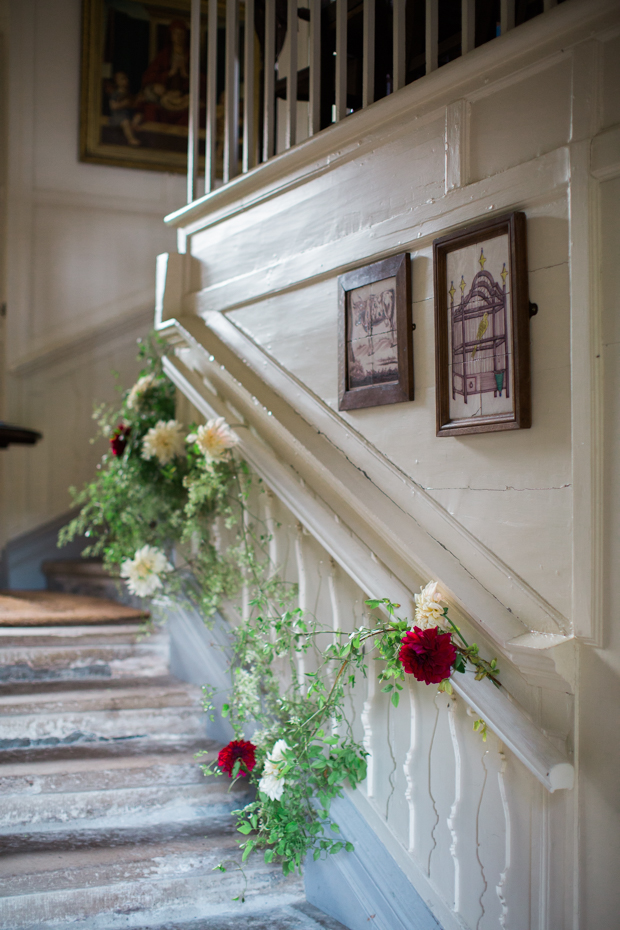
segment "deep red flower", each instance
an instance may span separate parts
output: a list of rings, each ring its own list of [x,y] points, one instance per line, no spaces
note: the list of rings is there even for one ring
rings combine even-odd
[[[115,457],[119,457],[123,455],[129,436],[132,428],[126,425],[120,424],[113,433],[109,440],[112,453]]]
[[[220,768],[231,777],[235,763],[239,758],[245,766],[240,768],[238,774],[245,775],[253,769],[256,765],[255,752],[256,748],[255,745],[248,741],[238,740],[233,740],[219,751],[217,764]]]
[[[440,682],[449,677],[452,666],[457,656],[456,650],[451,641],[451,634],[447,632],[440,632],[438,627],[433,627],[423,630],[415,626],[412,631],[406,632],[398,655],[406,673],[413,674],[417,680],[423,681],[427,684]]]

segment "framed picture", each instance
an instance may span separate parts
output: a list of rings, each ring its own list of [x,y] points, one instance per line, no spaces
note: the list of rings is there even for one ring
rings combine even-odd
[[[81,92],[80,155],[82,161],[136,168],[185,173],[187,166],[189,99],[189,62],[190,0],[83,0]],[[218,49],[216,98],[216,177],[222,177],[225,97],[224,49],[226,5],[218,0]],[[200,165],[204,168],[206,99],[206,36],[208,2],[201,0],[201,86],[199,142]],[[244,26],[244,5],[240,10],[242,39]]]
[[[437,239],[433,242],[434,262],[436,356],[436,413],[437,437],[526,428],[531,427],[531,406],[529,332],[530,307],[528,293],[526,249],[526,219],[524,213],[513,213],[491,219]]]
[[[413,400],[413,365],[409,254],[403,253],[339,276],[340,307],[339,312],[339,410],[354,409]]]

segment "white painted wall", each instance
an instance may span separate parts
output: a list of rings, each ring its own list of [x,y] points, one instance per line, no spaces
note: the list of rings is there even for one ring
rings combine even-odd
[[[91,476],[101,450],[88,444],[94,426],[91,417],[94,402],[114,398],[113,368],[119,372],[122,383],[131,382],[135,372],[136,338],[151,328],[156,254],[173,245],[174,235],[163,226],[162,217],[185,202],[183,176],[80,163],[78,159],[78,131],[81,30],[81,0],[3,0],[2,5],[2,46],[9,49],[2,95],[2,145],[7,138],[2,210],[7,232],[0,271],[8,312],[5,324],[6,346],[2,362],[7,372],[0,413],[6,420],[41,430],[45,438],[34,448],[11,447],[0,455],[2,497],[1,501],[0,544],[69,510],[68,485],[80,485]]]
[[[301,481],[320,497],[411,593],[421,578],[438,577],[472,634],[501,657],[503,679],[514,698],[576,763],[576,789],[545,796],[507,758],[512,788],[502,797],[503,764],[486,757],[502,818],[491,811],[479,854],[490,864],[497,838],[532,870],[510,872],[508,910],[497,910],[500,893],[490,894],[487,915],[480,918],[475,900],[458,909],[452,896],[447,829],[458,799],[452,775],[436,784],[435,811],[445,847],[427,895],[440,894],[448,911],[443,925],[546,930],[616,930],[620,910],[614,866],[618,862],[620,657],[618,566],[620,526],[617,318],[620,179],[620,9],[609,0],[572,0],[295,148],[172,220],[194,284],[164,327],[187,346],[179,354],[177,381],[195,402],[202,396],[212,409],[243,417]],[[519,209],[528,215],[529,296],[540,308],[531,324],[533,423],[531,430],[436,439],[431,241],[447,231],[491,214]],[[337,413],[337,276],[355,266],[406,250],[412,254],[415,401],[389,407]],[[376,821],[405,853],[407,841],[397,815],[375,809]],[[377,728],[387,724],[375,699],[370,704]],[[474,842],[463,812],[463,843]],[[407,746],[406,720],[395,725]],[[528,815],[532,833],[521,832]]]

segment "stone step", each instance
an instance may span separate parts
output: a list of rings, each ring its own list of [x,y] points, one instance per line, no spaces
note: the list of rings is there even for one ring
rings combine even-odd
[[[98,927],[144,927],[155,922],[235,915],[241,918],[244,911],[261,910],[269,902],[269,910],[298,903],[303,899],[303,885],[299,876],[284,878],[278,865],[266,865],[262,855],[251,856],[243,867],[243,877],[238,868],[240,854],[234,837],[217,836],[206,839],[186,839],[151,845],[142,844],[63,851],[57,854],[23,853],[0,861],[4,901],[0,910],[0,930],[32,930],[36,927],[53,926],[94,930]],[[230,867],[224,873],[214,868],[223,861]],[[245,905],[232,900],[245,892]]]
[[[8,695],[0,696],[0,748],[5,749],[63,742],[68,743],[147,736],[172,739],[181,735],[199,737],[204,733],[206,719],[200,704],[201,692],[199,687],[178,683],[167,688],[142,687],[63,691],[55,693]]]
[[[52,694],[66,691],[69,687],[72,691],[99,690],[103,687],[110,689],[142,688],[146,685],[150,687],[165,688],[179,681],[168,675],[149,675],[140,677],[93,677],[65,680],[61,679],[51,680],[27,680],[0,682],[0,696],[22,695],[29,694]]]
[[[149,636],[141,635],[138,628],[125,625],[107,638],[96,628],[85,628],[81,635],[75,636],[71,628],[60,628],[56,631],[22,630],[17,637],[14,630],[0,630],[0,682],[27,681],[81,680],[90,678],[147,677],[163,676],[167,674],[169,658],[169,641],[167,635],[160,633]]]
[[[39,838],[49,844],[56,834],[66,838],[72,833],[92,832],[97,829],[109,831],[129,831],[157,825],[175,825],[201,822],[205,832],[219,828],[219,824],[235,810],[250,802],[252,795],[241,790],[227,793],[225,785],[211,784],[161,788],[154,787],[101,792],[83,792],[66,797],[59,795],[57,804],[52,804],[50,796],[30,800],[30,817],[24,805],[15,805],[11,802],[10,810],[5,809],[0,824],[0,842],[6,838],[14,848],[20,836],[33,840]],[[67,846],[69,840],[63,839],[63,845]]]
[[[237,913],[179,923],[175,921],[149,925],[148,930],[241,930],[297,930],[348,930],[340,922],[329,916],[304,900],[287,906],[271,909],[254,910],[251,906],[249,910],[245,907]],[[147,930],[144,924],[134,930]],[[108,930],[104,926],[97,930]]]
[[[174,738],[169,737],[160,739],[155,735],[134,738],[73,744],[58,744],[39,747],[22,747],[0,751],[0,765],[59,761],[69,763],[73,760],[80,760],[84,759],[101,760],[104,766],[114,758],[147,755],[156,755],[163,756],[180,752],[194,754],[205,749],[216,750],[220,746],[202,736],[184,735],[179,734]]]
[[[0,647],[18,646],[26,648],[36,646],[78,646],[120,644],[134,644],[138,642],[150,642],[166,634],[157,629],[149,633],[141,622],[121,623],[123,624],[86,626],[26,627],[12,627],[0,628]]]
[[[0,859],[26,852],[43,852],[56,853],[60,851],[133,845],[173,842],[180,839],[193,837],[203,839],[207,836],[226,835],[237,836],[234,820],[230,815],[231,805],[226,805],[216,809],[210,809],[204,816],[202,810],[179,803],[159,812],[153,812],[147,817],[142,814],[138,817],[126,818],[122,823],[112,826],[103,818],[72,822],[67,824],[43,824],[31,830],[24,828],[8,829],[0,835]],[[245,798],[235,798],[234,809],[242,806],[253,797],[249,795]]]
[[[157,785],[75,792],[64,792],[53,795],[25,796],[11,796],[0,814],[0,833],[23,828],[31,831],[44,824],[61,824],[65,826],[73,821],[104,820],[111,826],[124,824],[129,817],[135,822],[143,814],[146,821],[153,814],[160,820],[181,809],[189,814],[195,810],[199,816],[207,816],[209,811],[232,810],[247,803],[245,794],[240,797],[240,791],[228,792],[228,785],[221,779],[206,781],[201,784]]]
[[[101,791],[157,786],[178,786],[204,784],[206,780],[199,763],[213,761],[217,751],[212,750],[198,760],[195,753],[179,751],[163,754],[119,755],[104,760],[96,757],[76,758],[30,762],[0,763],[0,795],[7,798],[24,798],[29,805],[33,799],[49,794]]]

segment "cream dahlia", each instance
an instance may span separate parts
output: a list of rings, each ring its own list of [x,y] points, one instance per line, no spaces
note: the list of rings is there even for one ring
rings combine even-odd
[[[285,786],[285,781],[281,771],[286,762],[283,752],[289,750],[286,740],[280,739],[275,744],[271,752],[267,757],[264,767],[262,776],[258,786],[259,790],[273,800],[280,800]]]
[[[140,596],[150,596],[163,586],[160,575],[172,571],[173,567],[166,558],[162,550],[145,544],[141,549],[137,550],[133,559],[127,559],[121,564],[120,574],[126,581],[130,593]]]
[[[239,439],[222,416],[208,421],[205,425],[199,426],[196,432],[191,434],[187,437],[187,442],[196,442],[200,449],[208,460],[219,461],[223,459],[228,451],[238,444]]]
[[[443,596],[438,589],[438,582],[429,582],[425,587],[421,588],[421,593],[414,596],[416,605],[415,614],[415,624],[421,629],[428,629],[429,627],[444,626],[444,607],[442,606]]]
[[[181,456],[185,454],[184,440],[182,435],[183,427],[178,421],[174,420],[165,421],[161,420],[155,426],[148,430],[142,441],[142,457],[146,459],[157,458],[160,464],[164,465],[170,462],[176,456]]]
[[[134,408],[138,406],[143,395],[153,384],[155,380],[155,373],[150,373],[139,378],[137,382],[133,386],[130,391],[127,400],[127,406],[130,408]]]

